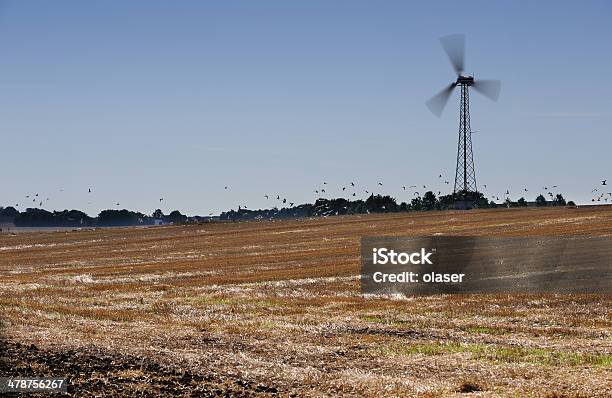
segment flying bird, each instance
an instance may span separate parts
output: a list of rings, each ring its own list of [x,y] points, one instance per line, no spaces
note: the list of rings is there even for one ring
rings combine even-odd
[[[350,183],[353,188],[355,186],[354,182],[352,182]]]
[[[380,182],[378,182],[379,187],[380,186],[382,186],[384,185]]]
[[[224,189],[227,190],[228,188],[228,186],[225,186]]]
[[[88,192],[91,193],[91,188],[88,188]]]
[[[607,179],[603,179],[605,180],[602,180],[602,185],[607,185]]]
[[[346,187],[342,187],[342,191],[345,191]]]
[[[402,188],[405,192],[406,188],[405,185],[404,187],[403,185]]]
[[[268,199],[269,199],[269,196],[268,195],[264,195],[265,198]]]

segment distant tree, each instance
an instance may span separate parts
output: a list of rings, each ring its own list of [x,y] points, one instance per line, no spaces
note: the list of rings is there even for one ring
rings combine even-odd
[[[510,198],[506,198],[505,203],[504,201],[504,206],[508,208],[513,207],[514,207],[514,203],[512,202]]]
[[[5,208],[0,207],[0,221],[9,222],[13,222],[15,218],[19,215],[19,211],[18,211],[13,207],[10,206]]]
[[[396,200],[390,196],[372,195],[365,201],[367,208],[370,212],[393,212],[397,211],[398,206]]]
[[[571,206],[575,207],[576,206],[575,202],[571,201],[568,201],[567,204],[567,206]]]
[[[157,209],[153,212],[152,217],[158,219],[163,219],[164,215],[161,209]]]
[[[491,207],[488,198],[485,197],[483,193],[479,192],[476,193],[475,203],[476,207],[481,208],[487,208]]]
[[[521,197],[516,203],[518,207],[527,207],[528,205],[528,204],[524,197]]]
[[[411,210],[418,211],[423,210],[423,202],[421,198],[420,197],[416,197],[411,200],[411,202],[410,206]]]
[[[33,208],[27,208],[25,212],[19,213],[14,220],[14,224],[19,227],[43,227],[54,226],[55,220],[52,213],[43,209]]]
[[[54,212],[55,225],[62,226],[88,226],[93,225],[94,219],[83,212],[78,210],[65,210],[60,212]]]
[[[362,214],[367,212],[367,207],[364,201],[362,200],[358,200],[350,203],[349,214]]]
[[[536,206],[541,206],[539,207],[546,206],[547,206],[547,202],[545,197],[541,194],[536,198]]]
[[[444,195],[439,197],[438,202],[440,209],[444,210],[452,208],[454,204],[455,200],[455,195],[453,194],[447,194],[449,195]]]
[[[556,206],[566,206],[566,201],[562,195],[563,194],[557,194],[553,202],[553,205]]]
[[[121,210],[104,210],[99,213],[97,222],[99,226],[125,226],[140,225],[144,223],[147,217],[143,214],[136,212],[129,211],[125,209]]]
[[[424,195],[422,202],[422,207],[423,205],[424,210],[435,210],[439,208],[439,203],[435,195],[432,191],[427,191]]]
[[[219,217],[220,220],[234,220],[237,218],[236,213],[234,210],[230,210],[230,211],[221,212],[220,216]]]
[[[84,212],[76,210],[67,210],[50,212],[43,209],[29,208],[24,212],[18,213],[13,221],[16,226],[23,227],[74,227],[89,226],[94,224],[94,219],[90,217]]]
[[[440,196],[438,200],[438,209],[444,210],[454,208],[455,202],[465,200],[462,192],[456,193]],[[496,207],[496,205],[493,201],[489,202],[488,198],[484,197],[484,196],[481,192],[473,193],[468,193],[469,200],[473,201],[475,207],[479,208],[483,208]]]
[[[178,223],[183,223],[187,221],[187,216],[186,216],[182,214],[177,210],[173,210],[166,218],[166,220],[173,223],[177,224]]]
[[[409,205],[405,202],[401,202],[400,207],[399,205],[399,210],[400,212],[404,212],[409,211]]]

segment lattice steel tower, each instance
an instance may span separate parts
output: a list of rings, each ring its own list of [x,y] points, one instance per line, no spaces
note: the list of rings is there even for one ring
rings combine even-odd
[[[461,86],[459,133],[457,157],[454,189],[454,193],[463,196],[467,196],[471,193],[477,192],[477,188],[473,155],[471,135],[469,105],[469,86],[473,85],[473,78],[460,76],[457,80],[457,85]]]
[[[469,99],[469,87],[473,87],[477,91],[494,101],[498,99],[502,83],[498,80],[475,80],[473,76],[464,74],[465,35],[458,34],[442,37],[440,41],[457,75],[457,79],[425,103],[435,115],[440,116],[450,97],[455,87],[459,86],[461,90],[459,122],[459,135],[454,190],[456,200],[465,202],[477,198],[477,189],[471,137]]]

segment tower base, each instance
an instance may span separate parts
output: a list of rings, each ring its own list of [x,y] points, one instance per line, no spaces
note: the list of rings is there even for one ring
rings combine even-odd
[[[472,200],[456,200],[453,205],[453,209],[456,210],[469,210],[477,207],[477,203]]]
[[[487,201],[480,192],[476,192],[464,191],[460,191],[453,194],[454,201],[453,202],[452,208],[456,210],[468,210],[481,207],[486,206]]]

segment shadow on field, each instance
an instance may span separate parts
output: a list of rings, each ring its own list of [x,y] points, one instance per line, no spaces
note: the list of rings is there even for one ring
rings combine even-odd
[[[56,393],[52,396],[86,397],[93,396],[148,397],[170,397],[179,396],[234,397],[275,396],[279,393],[276,388],[234,377],[228,377],[216,374],[212,375],[198,374],[182,368],[164,366],[147,357],[119,354],[93,348],[59,351],[42,349],[32,344],[26,345],[6,339],[5,329],[6,325],[2,324],[0,331],[0,377],[45,377],[66,379],[68,393]],[[12,396],[28,396],[24,393]]]
[[[5,322],[1,316],[0,318],[0,376],[7,376],[9,370],[8,366],[7,349],[6,324],[6,320]]]

